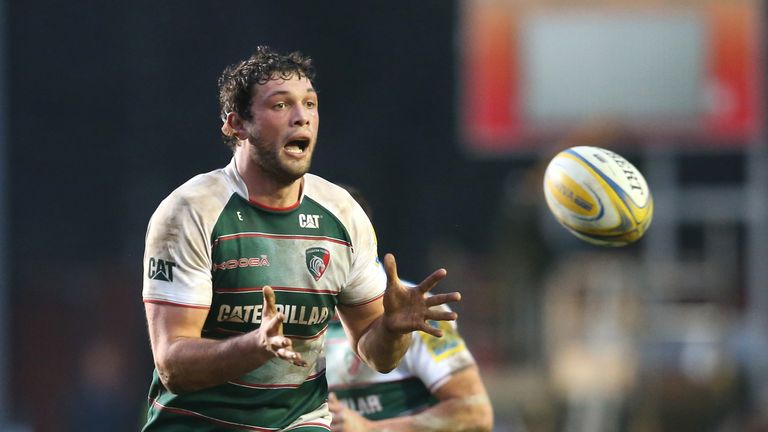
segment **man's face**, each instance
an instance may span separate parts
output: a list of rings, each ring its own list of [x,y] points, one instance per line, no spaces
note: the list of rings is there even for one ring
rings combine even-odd
[[[254,86],[251,108],[252,120],[243,122],[248,134],[248,151],[253,162],[280,184],[289,184],[303,176],[310,168],[311,158],[316,142],[319,124],[318,101],[317,95],[310,81],[305,78],[293,77],[287,80],[279,79],[271,80],[264,84]]]

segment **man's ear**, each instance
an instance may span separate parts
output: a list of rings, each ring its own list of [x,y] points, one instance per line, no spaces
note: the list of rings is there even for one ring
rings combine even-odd
[[[239,140],[243,140],[248,134],[244,127],[244,122],[237,112],[231,112],[227,114],[224,123],[222,127],[222,131],[226,136],[234,137]]]

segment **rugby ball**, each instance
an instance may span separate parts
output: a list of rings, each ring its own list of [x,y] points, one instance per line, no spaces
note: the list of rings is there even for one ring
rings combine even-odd
[[[645,178],[634,166],[619,154],[603,148],[588,146],[579,146],[566,149],[555,155],[548,165],[544,175],[544,192],[547,205],[557,221],[577,237],[590,243],[603,246],[623,246],[634,242],[641,238],[647,230],[651,222],[653,214],[653,200]]]

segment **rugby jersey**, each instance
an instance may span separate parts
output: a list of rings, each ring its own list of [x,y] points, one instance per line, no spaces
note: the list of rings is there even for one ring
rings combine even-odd
[[[262,314],[262,286],[269,285],[275,290],[277,309],[285,314],[284,334],[292,339],[294,348],[309,363],[306,368],[276,358],[236,379],[218,386],[180,395],[169,392],[161,383],[155,371],[149,393],[150,405],[146,430],[219,430],[223,427],[255,431],[302,430],[302,426],[328,429],[330,418],[326,405],[327,393],[323,348],[326,331],[337,304],[354,305],[367,303],[383,295],[387,279],[377,259],[375,234],[367,216],[354,199],[343,189],[317,176],[306,174],[303,179],[302,195],[296,205],[282,209],[268,208],[248,200],[247,187],[238,173],[233,159],[228,166],[193,178],[171,193],[158,207],[149,222],[144,260],[143,300],[147,302],[210,310],[201,333],[204,338],[222,339],[254,330],[260,326]]]
[[[348,342],[342,326],[339,320],[335,319],[330,324],[326,345],[326,354],[328,361],[328,385],[342,403],[370,420],[378,420],[411,414],[427,408],[437,403],[432,393],[447,381],[453,373],[475,364],[474,359],[457,330],[455,322],[441,321],[430,321],[430,324],[443,330],[443,337],[438,338],[422,332],[413,332],[411,345],[398,366],[392,371],[386,374],[379,373],[369,367],[354,354]]]

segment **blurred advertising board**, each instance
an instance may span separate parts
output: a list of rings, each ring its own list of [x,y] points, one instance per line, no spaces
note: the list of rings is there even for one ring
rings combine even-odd
[[[533,151],[542,143],[589,123],[612,124],[645,138],[647,142],[685,143],[704,146],[727,147],[752,145],[763,124],[762,9],[759,2],[750,0],[644,1],[464,0],[460,7],[458,121],[461,140],[470,152],[491,155]]]

